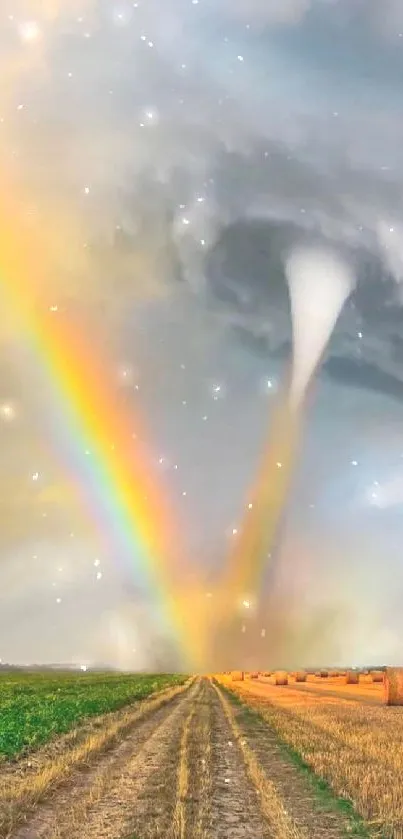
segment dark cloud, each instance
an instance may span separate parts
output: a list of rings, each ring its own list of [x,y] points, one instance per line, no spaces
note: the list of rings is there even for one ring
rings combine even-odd
[[[324,365],[324,371],[328,376],[340,385],[348,387],[362,388],[382,394],[395,399],[402,400],[403,396],[403,381],[381,369],[375,365],[361,359],[345,358],[341,358],[334,356],[327,359]]]

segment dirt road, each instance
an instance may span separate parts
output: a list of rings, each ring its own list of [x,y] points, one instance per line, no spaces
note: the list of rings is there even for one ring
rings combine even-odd
[[[339,839],[346,834],[342,815],[321,811],[313,800],[312,789],[298,770],[285,756],[269,726],[232,703],[223,690],[207,679],[197,679],[183,689],[172,690],[163,702],[154,700],[131,720],[126,718],[124,734],[108,751],[93,751],[85,764],[74,767],[64,780],[43,793],[37,803],[30,801],[22,824],[24,801],[20,800],[20,810],[10,830],[3,829],[2,835],[18,839],[154,839],[301,839]]]

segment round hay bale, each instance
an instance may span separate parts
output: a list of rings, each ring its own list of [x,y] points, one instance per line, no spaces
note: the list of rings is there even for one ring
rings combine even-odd
[[[389,706],[403,706],[403,667],[387,667],[385,671],[384,688],[384,693],[385,703]]]
[[[264,677],[270,677],[272,675],[271,671],[266,671],[263,673]]]
[[[244,672],[242,671],[231,671],[231,680],[234,681],[243,681],[244,679]]]
[[[306,682],[307,678],[307,675],[305,671],[297,671],[295,675],[295,681],[300,683],[305,682]]]
[[[250,674],[250,678],[253,679],[258,679],[259,675],[260,674],[256,671],[254,671]]]
[[[372,682],[377,683],[382,683],[384,680],[384,675],[382,671],[373,671],[372,673],[371,671],[371,676]]]
[[[329,675],[328,670],[321,670],[320,673],[320,677],[323,678],[328,678]]]
[[[356,671],[350,670],[346,672],[346,684],[353,685],[355,685],[359,683],[359,675]]]
[[[288,685],[288,676],[287,672],[281,671],[282,672],[277,672],[275,675],[275,685],[279,686],[283,686]]]

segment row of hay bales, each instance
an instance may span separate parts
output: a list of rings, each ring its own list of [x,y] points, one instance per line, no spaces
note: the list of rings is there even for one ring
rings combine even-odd
[[[403,667],[398,668],[386,667],[384,671],[373,671],[366,674],[367,678],[371,678],[371,681],[375,683],[384,683],[384,698],[385,704],[392,706],[403,705]],[[267,677],[273,676],[275,686],[287,686],[289,683],[289,676],[292,676],[296,683],[303,683],[307,681],[307,672],[300,670],[290,674],[286,671],[278,671],[273,673],[270,671],[266,671],[261,674],[256,671],[246,675],[254,679],[258,678],[260,674]],[[355,670],[348,670],[343,672],[346,685],[359,685],[359,673]],[[231,671],[231,677],[232,681],[244,681],[245,677],[245,671]],[[328,671],[320,671],[322,679],[327,677],[322,674],[325,672],[329,675]],[[337,675],[343,675],[338,670]]]

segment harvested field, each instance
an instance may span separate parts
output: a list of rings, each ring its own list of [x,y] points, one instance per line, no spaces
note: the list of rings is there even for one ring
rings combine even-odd
[[[382,705],[382,685],[372,685],[379,695],[376,702],[360,701],[335,692],[331,696],[327,691],[307,689],[303,686],[292,684],[280,688],[267,680],[243,685],[228,685],[250,707],[259,712],[262,718],[285,744],[321,778],[327,782],[335,794],[350,800],[373,834],[384,839],[403,839],[403,760],[401,750],[403,735],[403,708]]]
[[[360,675],[356,684],[346,684],[346,676],[329,676],[323,679],[312,675],[307,675],[305,683],[300,683],[297,673],[294,678],[289,678],[289,686],[298,691],[319,694],[323,696],[332,696],[336,698],[345,699],[373,704],[382,704],[384,701],[383,678],[383,674],[380,682],[374,682],[372,678]],[[258,682],[273,684],[275,683],[274,677],[267,678],[261,677]]]
[[[312,785],[283,749],[274,727],[230,699],[223,690],[209,679],[198,678],[174,685],[112,713],[83,721],[74,731],[56,738],[29,755],[3,764],[0,770],[0,839],[162,839],[322,839],[343,839],[358,823],[351,813],[339,811],[333,800],[325,804]],[[236,691],[260,686],[257,680],[233,683],[229,673],[225,679]],[[273,688],[282,693],[289,688]]]

